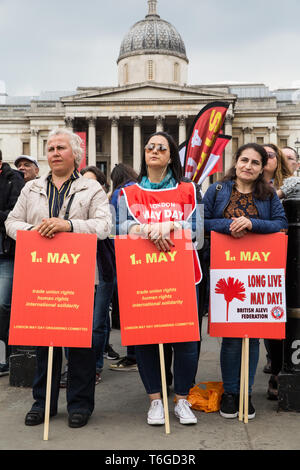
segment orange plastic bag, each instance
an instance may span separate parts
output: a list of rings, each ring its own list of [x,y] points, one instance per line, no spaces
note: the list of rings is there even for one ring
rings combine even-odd
[[[187,399],[192,406],[192,409],[203,411],[207,413],[219,411],[220,407],[220,403],[222,395],[224,391],[222,382],[201,382],[190,389]],[[205,385],[205,388],[200,388],[199,385]]]

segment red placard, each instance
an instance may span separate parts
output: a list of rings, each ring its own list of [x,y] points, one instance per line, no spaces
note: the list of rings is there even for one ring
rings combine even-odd
[[[285,335],[286,307],[285,296],[285,276],[287,245],[287,236],[282,233],[268,234],[270,235],[250,234],[236,240],[232,236],[211,232],[210,312],[209,335],[220,337],[242,337],[284,339]]]
[[[174,239],[175,247],[169,252],[160,252],[150,240],[116,237],[115,243],[118,285],[121,332],[122,345],[132,345],[166,343],[192,341],[199,341],[199,330],[193,257],[190,240],[182,239]]]
[[[16,247],[11,314],[9,340],[9,344],[17,345],[78,347],[91,347],[95,275],[97,236],[91,234],[57,233],[53,239],[42,238],[36,231],[18,231]]]

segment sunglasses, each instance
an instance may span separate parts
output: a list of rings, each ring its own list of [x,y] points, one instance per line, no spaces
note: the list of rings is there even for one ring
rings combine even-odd
[[[165,145],[161,144],[157,144],[152,143],[145,145],[145,151],[152,151],[156,148],[157,151],[160,152],[164,152],[168,150],[168,149]]]
[[[267,152],[268,158],[272,159],[277,157],[276,153],[274,152]]]

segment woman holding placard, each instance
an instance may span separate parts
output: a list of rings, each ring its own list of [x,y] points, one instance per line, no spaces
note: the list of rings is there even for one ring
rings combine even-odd
[[[98,239],[105,240],[110,233],[111,229],[111,216],[107,196],[98,182],[82,177],[78,171],[82,156],[82,142],[79,136],[68,129],[59,128],[50,132],[47,142],[47,157],[50,171],[38,179],[32,180],[25,185],[14,208],[10,213],[6,221],[7,232],[12,238],[16,239],[18,231],[34,231],[48,241],[54,252],[56,234],[63,232],[87,234],[96,234]],[[94,409],[96,362],[94,349],[89,347],[70,347],[68,351],[68,377],[66,390],[68,417],[68,425],[73,428],[78,428],[86,425]],[[25,425],[34,426],[46,422],[48,429],[49,416],[57,415],[62,361],[62,347],[51,347],[37,346],[37,366],[33,384],[33,394],[34,402],[31,409],[25,417]],[[48,349],[50,359],[48,364]],[[49,283],[52,275],[49,274]]]
[[[249,232],[264,234],[275,233],[287,228],[287,221],[280,200],[271,186],[265,181],[263,172],[268,160],[267,152],[261,145],[250,143],[239,148],[235,157],[235,163],[229,170],[222,181],[216,183],[209,187],[203,199],[205,210],[205,228],[207,232],[214,231],[230,235],[235,238],[241,238]],[[220,413],[224,418],[234,418],[238,416],[239,402],[242,338],[223,338],[221,350],[221,368],[224,387],[224,393],[222,397]],[[255,410],[251,402],[251,394],[259,356],[259,339],[250,339],[249,362],[249,378],[248,419],[255,418]]]
[[[151,136],[146,144],[139,177],[138,184],[125,188],[119,204],[120,222],[120,233],[126,233],[133,234],[147,238],[162,252],[170,252],[174,245],[170,236],[171,232],[187,228],[191,229],[193,238],[198,239],[200,231],[200,217],[198,213],[196,186],[189,181],[183,181],[181,165],[177,145],[169,134],[162,132],[157,132]],[[198,355],[198,342],[192,342],[173,343],[174,359],[174,389],[176,397],[175,414],[181,424],[189,424],[196,423],[197,419],[191,410],[187,397],[197,371]],[[161,378],[159,349],[157,344],[148,344],[150,345],[135,346],[137,363],[142,380],[150,399],[150,407],[147,417],[148,424],[156,425],[165,423],[165,409],[168,403],[162,401],[162,387],[164,382]],[[136,206],[144,204],[145,209],[156,206],[161,208],[157,223],[150,218],[144,224],[134,211]],[[172,204],[180,207],[182,216],[170,215],[172,211],[163,209],[165,207],[172,207]],[[194,257],[196,282],[200,282],[201,276],[200,265]],[[189,210],[184,211],[184,204],[186,200],[191,202]]]

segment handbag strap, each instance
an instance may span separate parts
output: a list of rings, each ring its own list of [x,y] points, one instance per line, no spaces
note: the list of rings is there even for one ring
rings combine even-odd
[[[222,188],[222,185],[221,184],[217,184],[215,188],[214,201],[214,205],[215,205],[217,194]]]
[[[64,218],[66,220],[70,219],[69,218],[69,216],[71,205],[73,201],[75,194],[74,192],[71,196],[67,206]]]

